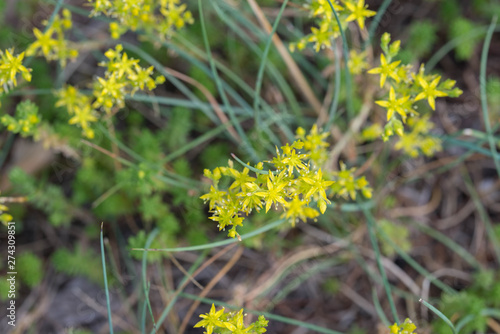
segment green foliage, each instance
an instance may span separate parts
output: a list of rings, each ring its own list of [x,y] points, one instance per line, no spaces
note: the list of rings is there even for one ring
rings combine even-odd
[[[473,0],[472,3],[474,9],[480,14],[485,17],[489,20],[495,16],[499,17],[500,15],[500,3],[496,0]]]
[[[434,46],[437,40],[437,25],[427,20],[423,20],[412,24],[410,30],[410,34],[407,47],[411,52],[413,56],[413,60],[428,55]]]
[[[84,249],[81,244],[78,244],[73,251],[65,248],[61,248],[57,250],[52,254],[51,261],[56,270],[71,276],[80,276],[88,278],[92,282],[102,285],[103,283],[103,275],[101,259],[99,255],[92,249]]]
[[[293,39],[290,49],[300,51],[311,45],[317,51],[328,49],[327,55],[315,55],[310,51],[294,56],[298,69],[272,43],[266,62],[261,98],[266,99],[254,120],[236,121],[228,115],[241,137],[240,145],[234,146],[225,132],[193,147],[193,138],[203,138],[205,133],[220,125],[194,107],[172,107],[171,102],[185,102],[185,106],[197,104],[192,94],[205,103],[207,90],[227,112],[227,103],[251,116],[253,84],[267,38],[246,2],[228,1],[212,2],[201,15],[210,19],[206,30],[193,20],[188,0],[89,0],[92,15],[110,21],[108,33],[99,32],[97,40],[81,40],[81,19],[75,30],[70,9],[59,6],[50,21],[42,21],[43,29],[33,28],[33,41],[22,50],[0,50],[0,94],[5,110],[11,110],[19,98],[6,94],[28,81],[33,91],[15,91],[16,96],[36,96],[36,104],[22,97],[14,115],[1,114],[0,124],[19,136],[30,136],[63,153],[72,150],[74,159],[58,160],[38,179],[16,168],[9,175],[15,192],[28,196],[30,204],[44,212],[53,226],[66,229],[74,217],[93,215],[117,223],[125,219],[136,222],[138,232],[125,231],[129,248],[144,248],[152,230],[158,232],[148,248],[158,249],[213,242],[201,197],[208,203],[212,219],[233,238],[282,218],[294,225],[297,221],[318,220],[338,238],[350,239],[352,229],[360,226],[358,213],[344,214],[344,208],[356,208],[354,201],[363,195],[365,203],[379,205],[381,197],[369,200],[374,192],[365,176],[360,176],[353,164],[369,162],[367,156],[388,153],[379,143],[370,143],[358,151],[350,142],[351,135],[367,141],[398,135],[394,147],[408,157],[431,156],[442,148],[440,140],[430,134],[433,125],[430,111],[436,108],[436,97],[457,97],[461,92],[452,81],[405,64],[429,56],[437,43],[439,31],[447,31],[449,39],[464,36],[476,26],[465,17],[457,0],[439,0],[444,24],[425,20],[411,25],[406,50],[386,32],[381,39],[382,54],[373,54],[370,25],[376,13],[362,0],[302,0],[287,9],[283,18],[275,15],[282,2],[271,0],[258,1],[269,21],[277,19],[287,23],[276,30],[282,40]],[[500,285],[497,273],[481,272],[472,287],[456,295],[444,295],[441,306],[451,318],[473,317],[466,330],[485,330],[484,307],[500,307]],[[52,255],[51,262],[57,271],[103,284],[102,263],[93,245],[101,230],[95,223],[75,229],[85,237],[85,242],[77,241],[74,249],[58,248]],[[203,327],[207,333],[266,333],[267,321],[264,317],[245,327],[243,312],[216,311],[214,305],[195,327]],[[283,256],[289,247],[302,247],[302,233],[285,233],[291,226],[284,225],[243,241],[243,245]],[[32,288],[43,279],[43,261],[30,252],[18,255],[19,280]],[[385,220],[379,220],[379,230],[406,253],[412,249],[407,227]],[[350,50],[346,70],[332,74],[332,49],[342,45],[368,46],[360,52]],[[250,164],[235,158],[243,167],[238,169],[228,153],[251,145],[263,158]],[[309,134],[300,126],[293,141],[293,127],[315,123],[313,110],[329,113],[328,101],[337,101],[335,128],[321,114]],[[479,40],[466,40],[454,50],[458,60],[470,59]],[[500,80],[492,76],[487,85],[489,104],[499,106]],[[186,74],[204,89],[179,76],[154,92],[163,83],[164,65]],[[473,0],[472,7],[486,17],[500,6],[490,0]],[[391,334],[413,334],[416,326],[409,319],[390,327]],[[383,209],[396,206],[400,198],[386,194],[395,185],[377,184],[386,200]],[[323,291],[335,295],[342,286],[340,279],[325,279]],[[39,0],[16,5],[31,17],[39,7]],[[151,250],[146,257],[148,263],[160,263],[169,253]],[[101,54],[109,38],[117,39],[129,31],[125,42]],[[80,52],[96,57],[63,69]],[[387,257],[395,254],[388,241],[375,240]],[[209,76],[204,68],[212,57],[221,65]],[[311,15],[304,37],[300,6]],[[139,105],[138,91],[145,91],[153,105]],[[214,76],[218,73],[228,100],[219,95]],[[144,48],[135,48],[135,58],[131,57],[134,47],[130,41],[137,34]],[[386,115],[371,114],[375,103],[384,108]],[[336,136],[333,152],[326,139],[330,132]],[[55,176],[60,180],[67,172],[71,177],[58,184],[48,182]],[[227,68],[249,86],[229,79]],[[200,187],[210,178],[211,188],[202,196]],[[140,261],[145,252],[131,250],[131,257]],[[204,41],[215,51],[213,57],[204,52]],[[388,175],[374,169],[373,177],[379,180]],[[227,15],[235,27],[229,27],[220,13]],[[390,303],[392,296],[389,283],[384,281]],[[364,74],[378,74],[377,84]],[[269,158],[266,153],[275,151],[270,142],[276,143],[276,154]],[[95,64],[101,67],[89,74],[86,70]],[[251,214],[252,226],[241,224]],[[342,259],[351,259],[352,252],[344,252]],[[348,166],[337,157],[349,157]],[[2,277],[0,299],[6,287]],[[122,241],[120,227],[115,240]],[[379,266],[381,276],[384,280],[384,266]],[[299,80],[303,70],[306,83]],[[209,41],[201,39],[208,31]],[[187,152],[184,157],[171,153]],[[60,62],[54,66],[44,60]],[[374,126],[362,129],[365,122]],[[312,97],[304,90],[311,87]],[[215,4],[222,10],[214,13]],[[20,221],[17,233],[23,231]],[[10,153],[2,150],[2,158]]]
[[[396,244],[399,248],[405,252],[409,252],[411,250],[412,246],[411,242],[409,238],[409,232],[407,227],[397,224],[385,219],[383,219],[378,222],[378,228],[385,233],[392,242]],[[392,256],[396,255],[396,252],[392,246],[383,238],[381,238],[381,249],[384,254],[388,256]]]
[[[341,290],[342,284],[343,283],[336,278],[329,278],[323,282],[322,287],[323,291],[331,295],[335,295]]]
[[[163,202],[162,198],[160,194],[156,194],[148,197],[142,197],[139,207],[139,211],[142,215],[143,219],[148,222],[156,221],[159,228],[160,228],[161,232],[172,236],[178,231],[180,227],[176,217],[169,211],[169,207],[167,203]]]
[[[479,272],[475,275],[471,286],[454,295],[444,294],[441,299],[439,310],[450,319],[455,319],[454,322],[456,323],[465,318],[470,319],[459,333],[463,334],[469,334],[475,331],[484,332],[487,326],[487,316],[482,312],[488,308],[496,308],[500,307],[500,273],[489,270]],[[434,327],[437,333],[444,333],[442,334],[452,333],[448,326],[441,320],[434,321]]]
[[[150,130],[142,128],[133,128],[131,135],[134,139],[132,148],[134,152],[140,152],[140,154],[145,160],[149,162],[153,162],[158,161],[161,155],[162,149],[160,143],[158,139]]]
[[[69,329],[68,332],[68,334],[92,334],[92,332],[88,330],[82,329]]]
[[[449,30],[449,35],[450,39],[459,38],[469,33],[477,27],[473,22],[467,19],[462,17],[458,17],[453,20],[450,25]],[[461,61],[470,59],[474,52],[477,46],[480,41],[480,38],[470,38],[462,41],[455,49],[455,55],[456,59]]]
[[[112,186],[112,175],[107,166],[100,161],[92,157],[84,157],[78,167],[73,184],[73,194],[72,199],[77,204],[83,204],[94,200]]]
[[[192,112],[188,109],[180,107],[177,107],[172,109],[170,113],[170,117],[167,123],[166,128],[160,135],[160,139],[166,146],[171,152],[187,144],[189,137],[188,137],[193,125],[192,118]]]
[[[44,273],[42,260],[37,256],[31,252],[25,252],[18,256],[16,260],[16,267],[19,277],[23,283],[25,283],[28,287],[33,288],[38,285],[41,281],[43,277]]]
[[[440,16],[444,21],[447,25],[452,21],[458,17],[460,17],[460,10],[461,6],[459,4],[457,0],[444,0],[440,2]]]
[[[201,164],[205,167],[209,169],[213,169],[218,166],[223,165],[227,162],[227,158],[230,152],[229,145],[224,142],[217,142],[210,145],[201,152],[200,158]]]
[[[40,117],[38,114],[38,106],[30,101],[26,100],[17,105],[16,108],[15,116],[5,115],[0,118],[1,124],[5,126],[9,132],[22,134],[20,135],[24,137],[31,136],[35,135],[37,130],[38,130],[37,126],[40,122]]]
[[[202,69],[196,66],[192,66],[189,71],[189,76],[203,86],[212,96],[217,97],[217,93],[218,94],[216,85],[213,79],[208,76]],[[194,93],[202,100],[207,100],[206,95],[197,88],[195,88]],[[173,113],[177,109],[184,109],[178,107],[173,109]],[[185,112],[189,114],[189,110],[186,109]]]
[[[38,181],[32,176],[28,174],[19,168],[15,168],[10,171],[9,178],[14,187],[19,193],[28,197],[28,201],[36,207],[44,212],[48,215],[50,223],[55,226],[67,226],[71,222],[73,211],[62,190],[59,186],[42,181]]]

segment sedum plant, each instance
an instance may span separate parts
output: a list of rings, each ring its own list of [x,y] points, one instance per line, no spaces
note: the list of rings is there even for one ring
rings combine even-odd
[[[194,327],[196,328],[201,327],[205,329],[207,334],[217,333],[220,334],[241,334],[245,333],[252,334],[256,334],[265,333],[268,322],[263,315],[258,317],[258,320],[248,326],[244,326],[244,318],[243,309],[237,312],[228,312],[223,308],[217,311],[213,303],[209,313],[199,315],[203,320],[199,321]]]
[[[291,225],[316,219],[327,211],[334,198],[353,200],[372,197],[373,190],[364,176],[358,176],[355,169],[340,160],[337,171],[329,160],[329,128],[322,129],[315,124],[308,132],[300,126],[296,131],[295,141],[279,147],[272,158],[250,165],[233,156],[241,167],[230,160],[227,165],[203,171],[210,184],[210,190],[200,197],[208,204],[212,221],[231,238],[241,238],[237,230],[252,212],[278,210]],[[400,41],[391,42],[391,36],[386,32],[382,37],[379,65],[375,67],[369,62],[369,52],[351,50],[344,60],[349,74],[360,76],[366,73],[377,75],[381,98],[373,102],[386,110],[385,125],[374,124],[361,129],[361,136],[368,141],[380,137],[385,141],[396,135],[395,148],[412,157],[433,155],[442,149],[441,141],[430,133],[433,129],[432,116],[425,108],[435,111],[437,97],[458,97],[461,93],[453,80],[442,80],[440,75],[427,73],[423,63],[417,70],[400,62]],[[81,129],[81,137],[95,141],[98,121],[108,121],[125,107],[125,100],[140,91],[151,92],[166,81],[164,76],[155,74],[154,66],[142,67],[139,60],[128,55],[121,43],[103,53],[105,60],[97,64],[104,69],[103,75],[94,77],[86,88],[65,84],[53,91],[56,107],[66,109],[64,125]],[[125,168],[117,163],[117,172],[113,171],[119,183],[93,203],[96,207],[122,188],[130,194],[125,202],[115,202],[116,214],[127,212],[132,203],[138,203],[137,211],[147,226],[156,221],[161,236],[149,245],[159,248],[174,241],[176,233],[182,229],[175,214],[163,206],[163,194],[171,195],[175,201],[192,204],[187,198],[194,197],[158,185],[163,166],[168,164],[156,137],[144,129],[134,147],[127,151],[125,145],[111,144],[111,150],[120,148],[128,153],[138,151],[146,158],[136,164],[130,163]],[[129,31],[140,33],[147,40],[164,41],[186,26],[194,23],[192,14],[182,0],[88,0],[92,17],[103,15],[110,18],[109,35],[115,41]],[[32,80],[32,70],[27,64],[27,57],[43,57],[48,61],[58,61],[62,68],[77,57],[83,46],[68,39],[73,23],[70,10],[62,9],[62,15],[56,14],[51,21],[43,21],[44,30],[33,29],[34,41],[23,50],[0,50],[0,95],[4,94]],[[352,21],[360,29],[362,37],[366,35],[366,20],[376,15],[362,0],[308,0],[304,7],[315,22],[309,33],[288,47],[293,51],[300,51],[311,45],[316,52],[333,47],[336,39],[341,37]],[[14,169],[11,174],[12,183],[30,194],[29,200],[38,208],[46,212],[55,227],[68,226],[75,212],[73,205],[60,188],[53,185],[41,187],[22,171]],[[5,114],[0,117],[0,124],[12,133],[39,140],[59,131],[40,116],[39,107],[28,99],[19,103],[13,116]],[[268,322],[263,316],[246,327],[242,308],[239,312],[217,311],[213,306],[194,327],[203,327],[207,333],[265,333]],[[95,252],[77,245],[74,250],[60,249],[53,254],[52,261],[56,269],[71,275],[87,274],[93,281],[100,282],[104,272],[95,270],[99,265]],[[82,187],[76,194],[84,202],[94,194],[88,196],[82,184],[88,185],[86,175],[96,182],[88,188],[107,187],[112,177],[93,165],[95,160],[84,157],[76,183]],[[181,110],[175,116],[182,125],[169,124],[168,148],[174,150],[178,146],[185,146],[191,126],[188,114]],[[401,248],[411,247],[406,231],[388,222],[381,226],[391,239],[399,237]],[[391,334],[413,334],[417,327],[409,320],[389,326]],[[181,174],[190,168],[188,161],[177,159],[171,166],[179,180],[190,178]],[[127,239],[131,247],[143,247],[148,238],[144,230]],[[39,259],[31,254],[24,256],[24,272],[42,267]],[[12,219],[4,205],[0,205],[0,221],[5,223]],[[146,260],[159,262],[164,255],[150,252]],[[462,315],[473,312],[450,307],[449,313]],[[37,285],[42,278],[34,276],[27,284],[31,286]],[[198,95],[215,95],[215,87],[211,90]],[[468,296],[448,300],[468,301]],[[382,244],[383,253],[391,255],[390,251]],[[190,214],[197,218],[198,210],[190,210]],[[212,96],[211,106],[218,104]],[[225,115],[218,115],[223,124]],[[485,329],[483,322],[476,328]]]
[[[364,177],[355,178],[353,174],[355,169],[346,169],[345,164],[338,173],[323,172],[320,166],[326,159],[327,149],[329,145],[326,141],[328,133],[320,133],[314,125],[309,134],[305,136],[305,131],[302,127],[297,130],[298,139],[294,142],[281,147],[281,151],[276,148],[276,154],[272,160],[264,161],[272,166],[273,170],[264,170],[264,162],[259,163],[253,167],[243,163],[244,167],[243,171],[238,171],[230,159],[228,167],[217,167],[213,171],[205,170],[204,175],[212,182],[209,193],[202,195],[201,199],[208,203],[212,215],[210,219],[216,222],[220,231],[229,228],[228,237],[241,239],[236,229],[253,210],[259,211],[264,208],[267,213],[272,207],[276,209],[283,207],[282,218],[287,219],[294,226],[297,222],[315,218],[326,211],[327,205],[331,203],[327,196],[337,195],[356,199],[356,192],[361,192],[365,197],[370,198],[372,194],[372,190]],[[226,190],[220,183],[223,176],[233,180]],[[249,175],[250,170],[254,172],[254,176]]]

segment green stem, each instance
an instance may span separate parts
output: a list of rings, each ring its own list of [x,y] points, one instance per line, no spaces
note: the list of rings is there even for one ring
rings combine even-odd
[[[208,38],[205,22],[203,9],[202,0],[198,0],[198,5],[200,17],[200,21],[202,32],[203,39],[205,46],[207,56],[215,81],[220,95],[222,99],[224,104],[227,108],[229,112],[230,119],[237,132],[241,139],[243,148],[249,153],[253,160],[257,161],[261,160],[251,145],[239,122],[237,120],[234,111],[231,107],[217,71],[216,67],[211,51]]]
[[[363,209],[363,213],[367,219],[367,226],[370,239],[375,255],[378,268],[380,272],[382,278],[383,284],[390,306],[393,317],[398,326],[400,322],[392,295],[391,290],[390,284],[389,284],[386,272],[382,264],[380,251],[374,229],[375,222],[373,217],[367,209]]]
[[[347,110],[349,117],[353,117],[352,95],[351,84],[351,79],[350,72],[348,66],[349,57],[347,40],[338,15],[331,1],[332,0],[327,0],[332,10],[338,25],[342,40],[343,46],[344,65],[345,71],[346,94],[347,96],[346,100]]]
[[[487,100],[486,91],[486,74],[488,54],[490,44],[494,30],[496,26],[497,16],[493,17],[493,18],[488,30],[484,43],[482,51],[480,67],[480,75],[479,79],[480,83],[481,101],[483,115],[483,119],[486,130],[488,136],[488,140],[490,148],[498,175],[500,176],[500,161],[496,153],[496,149],[489,117]]]
[[[260,95],[262,84],[264,71],[269,51],[272,44],[272,40],[277,28],[284,10],[286,7],[289,0],[285,0],[282,5],[273,25],[272,30],[266,42],[265,48],[262,57],[258,72],[257,79],[255,87],[255,93],[253,105],[254,107],[255,120],[258,128],[260,124],[260,113],[259,109]]]
[[[453,334],[457,334],[457,332],[453,324],[445,315],[432,305],[422,299],[421,299],[418,301],[428,308],[440,318],[450,327],[453,333]]]
[[[113,328],[112,317],[110,299],[109,294],[108,283],[106,267],[105,255],[103,237],[103,223],[101,223],[100,239],[101,253],[102,266],[103,270],[104,283],[106,299],[107,306],[108,320],[110,332],[110,334],[113,334]]]

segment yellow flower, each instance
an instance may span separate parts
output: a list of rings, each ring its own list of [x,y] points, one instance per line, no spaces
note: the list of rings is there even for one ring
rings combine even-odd
[[[354,50],[351,50],[350,52],[348,65],[349,69],[352,74],[360,74],[365,70],[368,68],[368,64],[366,60],[366,52],[359,52],[359,53]]]
[[[220,191],[212,186],[210,188],[210,192],[200,197],[202,199],[203,199],[205,203],[208,199],[209,201],[209,205],[210,211],[214,209],[216,204],[221,201],[223,197],[226,193],[225,191]]]
[[[356,20],[358,24],[361,29],[364,29],[365,23],[365,19],[369,17],[373,16],[377,13],[366,8],[369,6],[365,5],[365,0],[358,0],[357,4],[355,5],[348,1],[344,3],[346,7],[351,13],[346,19],[347,22],[350,22]]]
[[[436,88],[439,83],[441,77],[439,76],[433,80],[430,84],[423,78],[418,76],[418,82],[423,89],[424,90],[415,97],[415,102],[422,99],[427,98],[429,104],[433,111],[435,109],[435,97],[443,97],[448,95],[447,93],[437,90]]]
[[[250,327],[245,327],[243,320],[243,309],[241,309],[231,320],[231,322],[224,322],[224,326],[228,329],[234,334],[240,334],[247,333],[255,326],[253,325],[248,326]]]
[[[395,91],[393,87],[390,87],[389,100],[385,101],[376,101],[377,104],[387,109],[387,120],[391,119],[396,111],[401,117],[404,122],[407,116],[404,107],[405,103],[409,100],[409,96],[405,96],[401,98],[397,99],[396,96]]]
[[[381,54],[380,61],[381,62],[380,67],[375,68],[368,71],[368,73],[373,74],[380,74],[381,78],[380,83],[380,87],[384,87],[383,86],[386,80],[387,76],[389,76],[395,80],[396,82],[400,82],[400,78],[398,74],[397,68],[400,63],[400,61],[399,61],[388,63],[384,55],[385,54]]]
[[[69,120],[68,124],[77,124],[83,129],[85,133],[88,138],[93,138],[94,133],[89,127],[89,122],[96,122],[97,118],[94,115],[94,110],[92,109],[90,104],[86,104],[82,106],[75,106],[74,111],[75,115]]]
[[[56,48],[58,44],[57,40],[53,39],[52,36],[55,30],[51,27],[43,33],[38,29],[34,28],[33,32],[37,40],[29,46],[26,53],[30,56],[35,54],[38,49],[41,49],[44,56],[47,58],[49,57],[51,51],[52,51]]]
[[[283,179],[284,175],[284,171],[279,174],[276,179],[271,171],[268,175],[267,182],[267,190],[265,191],[255,193],[257,196],[264,197],[266,202],[266,214],[272,205],[278,203],[287,204],[283,196],[283,190],[287,184]]]
[[[240,172],[235,169],[231,168],[229,170],[231,174],[234,178],[235,180],[232,184],[229,189],[233,189],[239,187],[240,187],[243,192],[247,190],[248,187],[247,184],[252,182],[256,179],[248,175],[249,170],[248,168],[244,168],[243,172]]]
[[[22,65],[22,61],[24,58],[25,53],[24,52],[20,54],[16,57],[11,54],[9,50],[6,50],[2,57],[2,61],[0,67],[1,70],[5,70],[6,78],[15,86],[17,85],[16,77],[17,73],[21,73],[26,81],[31,81],[31,74],[29,69]]]
[[[290,220],[293,227],[298,220],[307,221],[308,218],[312,219],[317,217],[319,215],[318,211],[312,208],[308,207],[308,202],[300,199],[297,195],[292,200],[288,202],[284,205],[286,209],[282,216]]]
[[[319,194],[320,196],[325,202],[330,203],[330,202],[327,198],[325,188],[326,188],[334,183],[333,181],[328,181],[324,180],[321,168],[311,177],[307,176],[302,177],[302,180],[310,186],[308,191],[305,196],[306,199],[312,198],[315,194]],[[326,209],[326,204],[325,207],[320,207],[320,212],[324,213]]]
[[[205,333],[209,334],[212,334],[215,327],[224,327],[224,323],[220,320],[221,317],[224,313],[224,308],[216,312],[214,304],[212,304],[211,311],[207,314],[203,314],[199,316],[204,319],[200,321],[195,325],[194,324],[194,328],[201,327],[205,328],[207,332]]]
[[[75,107],[76,106],[88,103],[88,97],[79,92],[78,89],[68,84],[65,88],[59,90],[55,93],[58,98],[57,102],[55,104],[56,107],[65,107],[70,115],[73,115]]]

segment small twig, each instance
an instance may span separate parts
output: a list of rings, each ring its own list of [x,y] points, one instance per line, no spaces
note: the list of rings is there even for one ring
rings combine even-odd
[[[0,197],[0,203],[22,203],[26,202],[28,198],[24,196],[22,197]]]
[[[179,270],[186,276],[187,276],[190,281],[196,286],[202,290],[205,288],[193,277],[193,276],[188,273],[171,253],[167,253],[167,254],[170,259]]]

